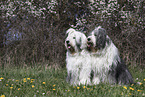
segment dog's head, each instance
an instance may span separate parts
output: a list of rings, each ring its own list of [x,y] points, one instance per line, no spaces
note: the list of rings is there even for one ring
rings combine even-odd
[[[109,38],[106,34],[106,30],[102,28],[100,27],[102,26],[100,26],[96,28],[92,31],[90,36],[88,36],[87,41],[87,49],[91,52],[98,52],[96,51],[100,50],[104,49],[107,43],[109,43]]]
[[[85,35],[84,34],[80,32],[75,30],[76,29],[71,28],[67,30],[66,33],[65,46],[69,53],[70,52],[72,54],[78,53],[79,52],[86,47],[86,39],[87,39]]]

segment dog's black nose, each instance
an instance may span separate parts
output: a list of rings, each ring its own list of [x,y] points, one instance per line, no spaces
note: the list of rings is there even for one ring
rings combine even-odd
[[[89,41],[92,39],[90,38],[86,39]]]
[[[69,40],[67,40],[66,43],[69,44]]]

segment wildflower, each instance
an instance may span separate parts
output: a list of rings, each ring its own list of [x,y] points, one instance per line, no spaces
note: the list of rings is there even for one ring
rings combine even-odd
[[[86,88],[84,85],[83,88]]]
[[[69,89],[68,92],[70,91]]]
[[[5,97],[5,95],[1,95],[0,97]]]
[[[34,82],[34,78],[33,80],[32,78],[30,83],[33,83]]]
[[[143,90],[138,90],[136,91],[141,92]]]
[[[10,89],[13,89],[13,87],[10,87]]]
[[[20,90],[20,88],[17,89]]]
[[[132,95],[130,92],[129,95]]]
[[[34,82],[34,78],[33,80],[32,78],[30,83],[33,83]]]
[[[30,80],[30,78],[27,78],[27,80]]]
[[[26,78],[23,78],[23,80],[26,80]]]
[[[42,93],[42,95],[45,95],[45,93]]]
[[[5,85],[8,86],[8,84]]]
[[[26,78],[25,79],[24,77],[23,82],[26,82]]]
[[[41,83],[44,84],[45,84],[45,82]]]
[[[122,87],[125,89],[127,89],[127,87],[125,86]]]
[[[5,79],[2,77],[0,77],[0,80]]]
[[[57,89],[52,89],[55,91]]]
[[[141,85],[144,84],[140,82],[139,84]]]
[[[36,86],[32,85],[32,89],[33,88]]]
[[[129,89],[134,90],[132,87],[129,87]]]
[[[145,82],[145,79],[144,80]]]
[[[55,85],[54,83],[53,87],[57,86]]]
[[[16,80],[16,82],[19,82],[19,80]]]
[[[133,86],[135,84],[130,85]]]
[[[77,87],[77,89],[80,89],[80,87]]]

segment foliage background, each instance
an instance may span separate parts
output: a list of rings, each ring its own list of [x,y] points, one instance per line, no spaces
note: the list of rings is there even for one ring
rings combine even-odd
[[[65,54],[66,50],[64,44],[65,36],[65,32],[68,28],[72,27],[80,31],[83,31],[87,36],[90,31],[92,31],[96,26],[100,25],[107,30],[107,33],[111,38],[115,45],[119,48],[121,56],[126,62],[128,65],[145,67],[145,59],[143,54],[145,53],[144,45],[145,39],[145,0],[89,0],[91,1],[83,0],[39,0],[1,0],[0,3],[0,62],[0,66],[4,67],[12,65],[12,66],[17,65],[17,66],[26,65],[31,65],[35,63],[40,63],[43,65],[51,65],[57,67],[61,67],[65,66]]]

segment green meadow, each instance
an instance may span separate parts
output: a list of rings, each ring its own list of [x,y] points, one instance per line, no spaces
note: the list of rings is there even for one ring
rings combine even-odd
[[[129,69],[133,76],[135,82],[140,82],[139,84],[135,85],[134,84],[125,86],[126,85],[117,85],[119,84],[113,85],[101,83],[97,85],[87,86],[84,85],[80,86],[73,86],[66,82],[66,78],[67,74],[66,68],[56,68],[58,69],[52,68],[47,68],[43,66],[37,66],[35,67],[11,67],[0,69],[0,97],[142,97],[144,96],[145,97],[145,70],[138,67],[130,67]]]

